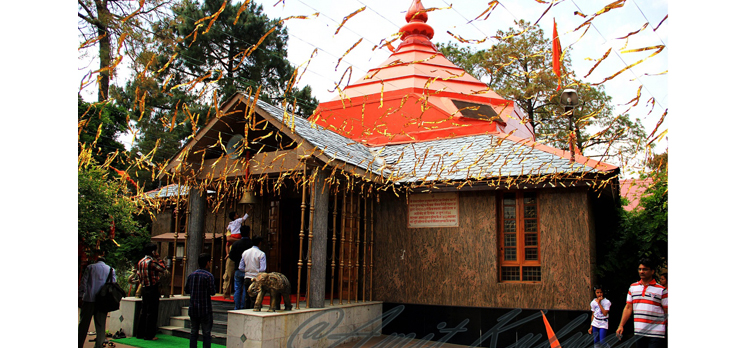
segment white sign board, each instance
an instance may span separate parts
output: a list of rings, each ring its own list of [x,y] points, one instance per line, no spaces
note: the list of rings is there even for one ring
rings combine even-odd
[[[412,194],[409,196],[408,211],[408,228],[414,228],[449,227],[459,227],[459,206],[458,193],[438,193]]]

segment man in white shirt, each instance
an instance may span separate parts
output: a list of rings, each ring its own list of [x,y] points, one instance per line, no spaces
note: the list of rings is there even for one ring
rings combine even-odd
[[[95,342],[95,347],[101,347],[106,337],[105,327],[107,312],[101,311],[96,307],[95,298],[101,287],[105,284],[110,273],[111,267],[106,264],[101,252],[99,250],[94,252],[98,256],[97,262],[89,265],[85,270],[81,278],[79,288],[79,296],[80,319],[78,335],[79,341],[79,347],[83,347],[92,318],[94,317],[96,335]],[[115,270],[113,270],[111,281],[116,282]]]
[[[258,273],[266,271],[266,256],[264,252],[259,249],[259,247],[264,238],[256,236],[252,240],[252,244],[253,246],[242,253],[241,260],[239,266],[239,270],[244,272],[244,289],[246,290],[251,284],[251,280],[256,277]],[[246,291],[245,292],[246,296],[244,308],[247,309],[252,308],[251,306],[255,299],[251,299]]]

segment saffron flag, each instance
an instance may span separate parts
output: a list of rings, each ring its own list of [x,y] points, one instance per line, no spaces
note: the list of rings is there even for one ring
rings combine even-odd
[[[553,72],[557,75],[558,79],[558,86],[557,90],[560,90],[561,86],[561,59],[562,51],[560,41],[557,30],[557,26],[554,18],[552,49],[553,63]]]
[[[553,348],[561,348],[561,346],[559,342],[547,320],[543,311],[541,310],[548,337],[548,339],[550,343],[550,347]]]

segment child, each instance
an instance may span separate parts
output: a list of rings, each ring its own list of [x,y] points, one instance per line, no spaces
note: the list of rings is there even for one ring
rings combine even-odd
[[[594,347],[598,348],[603,347],[608,347],[603,342],[608,331],[608,313],[610,309],[611,302],[607,299],[604,298],[602,286],[598,285],[594,289],[596,297],[590,304],[592,313],[591,320],[591,326],[587,333],[594,335]]]
[[[660,277],[660,279],[659,283],[664,287],[668,289],[667,275],[669,275],[666,273],[662,273]]]

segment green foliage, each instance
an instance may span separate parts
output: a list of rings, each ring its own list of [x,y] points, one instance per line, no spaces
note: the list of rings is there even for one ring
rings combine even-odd
[[[85,147],[93,150],[92,157],[97,163],[106,163],[109,155],[117,152],[124,153],[125,149],[124,145],[117,140],[118,136],[126,132],[128,125],[126,110],[110,103],[90,103],[84,102],[80,95],[78,97],[78,117],[80,125],[79,134],[79,152]]]
[[[515,101],[526,114],[538,141],[557,148],[568,149],[570,121],[559,104],[561,90],[557,90],[559,81],[552,69],[552,44],[539,26],[521,20],[504,32],[499,30],[494,38],[498,41],[487,50],[473,51],[467,47],[460,47],[454,43],[440,44],[439,49],[451,61],[481,81],[486,83],[501,96]],[[576,145],[583,153],[604,154],[608,157],[637,152],[637,142],[646,136],[640,120],[633,120],[626,114],[615,115],[610,98],[605,92],[603,86],[594,87],[575,78],[571,72],[571,59],[568,51],[563,54],[562,69],[562,87],[576,89],[583,104],[577,108],[572,122],[576,132]]]
[[[604,284],[613,289],[621,289],[638,278],[637,270],[638,262],[641,258],[645,257],[655,260],[658,264],[656,275],[663,269],[667,269],[668,259],[668,179],[666,171],[656,171],[650,175],[654,182],[644,193],[637,208],[632,211],[626,211],[619,207],[620,222],[617,229],[599,236],[598,243],[598,267],[597,274]]]
[[[648,162],[648,168],[655,170],[667,171],[668,163],[668,151],[660,154],[654,154]]]
[[[149,241],[149,233],[135,221],[134,215],[137,211],[136,203],[127,196],[123,184],[108,178],[108,171],[98,166],[92,164],[81,167],[78,174],[78,239],[86,250],[94,250],[98,248],[104,251],[109,263],[118,269],[128,268],[128,263],[140,258],[143,244]],[[113,223],[115,227],[115,237],[110,240],[110,231]]]

